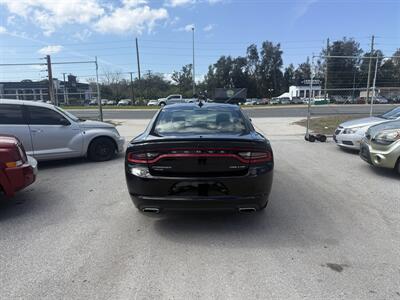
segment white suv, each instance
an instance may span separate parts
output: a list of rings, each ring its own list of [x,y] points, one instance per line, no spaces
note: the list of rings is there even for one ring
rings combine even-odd
[[[110,160],[118,152],[122,152],[125,144],[125,139],[120,136],[115,126],[103,122],[84,120],[80,119],[58,107],[48,104],[30,101],[12,100],[0,99],[0,134],[16,136],[22,143],[28,155],[35,157],[38,161],[69,158],[86,156],[90,159],[96,161],[103,161]]]

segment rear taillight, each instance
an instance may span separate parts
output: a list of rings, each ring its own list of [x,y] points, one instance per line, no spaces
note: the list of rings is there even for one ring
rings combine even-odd
[[[247,151],[249,152],[239,152],[238,155],[243,158],[247,160],[250,164],[254,164],[267,162],[272,161],[272,153],[268,151],[266,152],[253,152]]]
[[[17,160],[19,161],[6,162],[5,164],[7,168],[12,168],[19,167],[23,165],[23,161],[21,160]]]
[[[150,159],[151,160],[155,159],[159,154],[160,153],[151,152],[147,152],[149,153],[129,153],[128,156],[127,160],[132,163],[146,164]]]
[[[168,153],[161,154],[157,152],[136,153],[134,152],[129,153],[127,159],[129,163],[144,164],[148,163],[150,164],[155,163],[161,159],[166,158],[193,158],[200,157],[204,158],[209,157],[228,157],[235,158],[244,163],[251,164],[255,164],[267,162],[272,161],[272,153],[268,151],[264,152],[259,152],[247,151],[232,153],[226,153],[233,150],[228,149],[203,149],[187,150],[182,149],[178,150],[172,150]]]

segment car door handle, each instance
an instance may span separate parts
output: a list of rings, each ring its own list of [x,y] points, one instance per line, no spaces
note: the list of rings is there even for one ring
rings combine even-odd
[[[32,129],[30,130],[34,133],[40,133],[44,131],[41,129]]]

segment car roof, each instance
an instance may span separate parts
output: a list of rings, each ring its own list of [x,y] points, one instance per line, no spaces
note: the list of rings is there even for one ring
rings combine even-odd
[[[50,108],[54,108],[54,105],[41,102],[38,102],[26,100],[7,99],[0,98],[0,104],[8,104],[21,105],[25,105],[43,107]]]
[[[200,106],[198,102],[194,103],[183,103],[173,104],[167,105],[162,108],[162,110],[178,110],[182,109],[183,110],[187,109],[200,108],[198,107],[205,108],[226,109],[239,110],[241,109],[238,105],[225,103],[206,103],[202,102],[203,106]]]

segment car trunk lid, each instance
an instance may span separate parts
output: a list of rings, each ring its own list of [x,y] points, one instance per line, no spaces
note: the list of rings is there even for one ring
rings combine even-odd
[[[179,139],[169,139],[156,142],[146,143],[136,145],[133,150],[128,156],[128,161],[135,163],[144,163],[148,165],[150,174],[154,176],[189,177],[238,176],[246,174],[251,163],[257,162],[257,158],[251,156],[262,153],[267,153],[264,143],[241,139],[196,139],[183,141]]]

